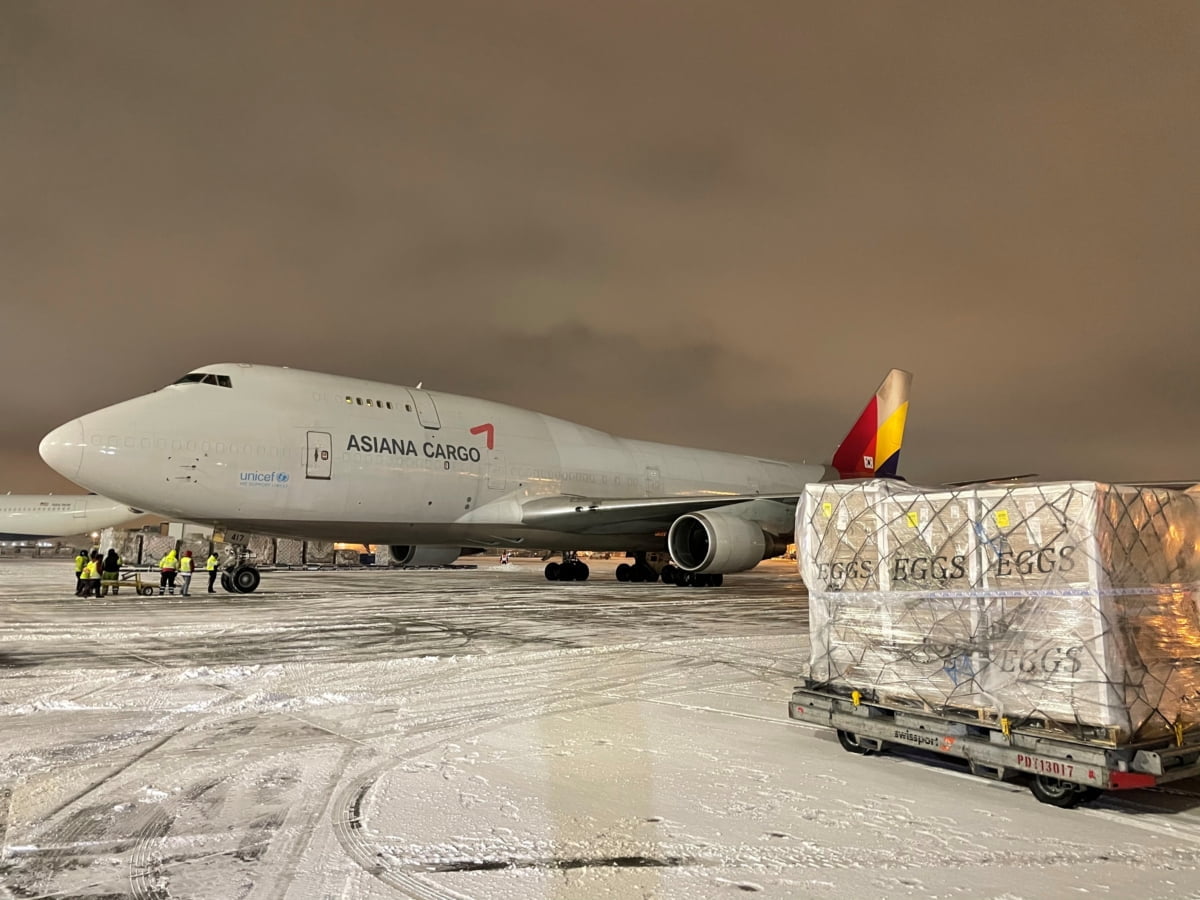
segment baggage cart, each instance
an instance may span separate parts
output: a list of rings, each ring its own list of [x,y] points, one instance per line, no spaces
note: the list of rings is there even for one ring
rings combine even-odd
[[[835,730],[841,746],[849,752],[866,755],[883,752],[892,747],[909,747],[967,761],[971,773],[995,780],[1009,780],[1022,775],[1030,776],[1029,789],[1039,801],[1064,809],[1092,801],[1106,791],[1154,787],[1164,783],[1200,775],[1200,733],[1177,727],[1173,737],[1115,745],[1042,732],[1035,728],[1015,727],[1005,718],[996,723],[973,719],[965,712],[944,713],[886,705],[857,690],[844,691],[809,680],[794,689],[788,710],[791,719]]]
[[[124,575],[115,581],[102,582],[102,591],[105,587],[110,588],[116,587],[119,588],[132,588],[136,594],[144,596],[152,595],[155,591],[155,585],[141,579],[139,571],[135,570],[131,577]]]

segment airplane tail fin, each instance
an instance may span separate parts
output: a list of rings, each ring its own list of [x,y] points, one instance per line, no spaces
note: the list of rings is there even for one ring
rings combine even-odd
[[[899,369],[891,369],[833,456],[832,464],[842,478],[897,477],[899,457],[908,408],[912,373]]]

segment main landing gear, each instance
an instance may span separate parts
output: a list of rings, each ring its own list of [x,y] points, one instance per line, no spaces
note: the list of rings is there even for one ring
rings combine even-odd
[[[233,558],[226,564],[220,576],[220,581],[224,591],[241,594],[254,592],[261,584],[261,574],[251,561],[252,557],[244,546],[233,545],[227,552]]]
[[[723,574],[719,573],[712,574],[687,571],[673,565],[669,565],[663,568],[661,575],[664,583],[670,583],[677,586],[698,587],[720,587],[723,583]]]
[[[617,581],[625,583],[655,583],[661,579],[663,583],[691,587],[717,587],[723,584],[723,575],[690,572],[673,565],[665,554],[637,551],[632,553],[633,563],[621,563],[616,567],[615,574]],[[586,581],[591,573],[589,567],[577,557],[577,551],[564,551],[562,562],[549,562],[545,567],[545,577],[551,581]]]
[[[615,574],[618,581],[638,583],[655,583],[661,578],[663,583],[680,586],[701,587],[718,587],[723,583],[723,575],[688,572],[674,565],[667,559],[664,563],[659,554],[639,551],[633,553],[634,561],[633,565],[625,563],[618,565]]]
[[[656,583],[660,577],[660,570],[654,566],[646,551],[637,551],[632,554],[635,560],[633,564],[622,563],[617,566],[615,573],[617,580],[621,582],[646,583]],[[666,570],[672,567],[668,561],[661,569],[665,580]],[[658,562],[658,554],[654,554],[653,562]]]
[[[550,562],[545,567],[545,578],[552,581],[586,581],[591,573],[588,566],[577,558],[577,551],[564,551],[562,563]]]

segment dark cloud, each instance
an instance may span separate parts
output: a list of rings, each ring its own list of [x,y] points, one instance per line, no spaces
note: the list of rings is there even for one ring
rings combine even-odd
[[[5,427],[0,438],[0,490],[65,489],[35,456],[39,436],[65,418],[154,387],[205,361],[252,360],[439,387],[535,408],[631,436],[785,457],[826,456],[890,365],[917,373],[905,463],[915,480],[1031,470],[1057,476],[1171,478],[1195,474],[1200,422],[1190,397],[1200,319],[1192,248],[1200,244],[1200,118],[1200,13],[1193,4],[1068,3],[1028,5],[765,3],[748,12],[715,2],[476,3],[448,4],[8,4],[0,7],[0,292],[0,370],[5,376]]]

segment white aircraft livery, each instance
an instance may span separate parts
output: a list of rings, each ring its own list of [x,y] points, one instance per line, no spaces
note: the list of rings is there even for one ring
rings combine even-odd
[[[545,566],[550,580],[585,580],[589,570],[577,551],[625,551],[634,559],[616,570],[620,581],[664,580],[699,586],[717,586],[725,573],[743,571],[785,551],[792,534],[795,502],[805,483],[829,478],[895,476],[912,375],[896,368],[890,372],[828,465],[801,464],[621,438],[560,419],[485,400],[287,368],[234,363],[204,366],[162,389],[85,415],[52,431],[41,441],[40,454],[52,468],[78,484],[136,506],[221,529],[233,544],[245,533],[390,545],[394,556],[407,564],[447,564],[471,549],[504,547],[562,551],[562,561]],[[245,593],[258,587],[259,572],[243,561],[222,579],[228,589]]]
[[[24,495],[0,494],[0,540],[21,541],[83,534],[122,524],[143,515],[144,511],[107,498],[95,495]]]

